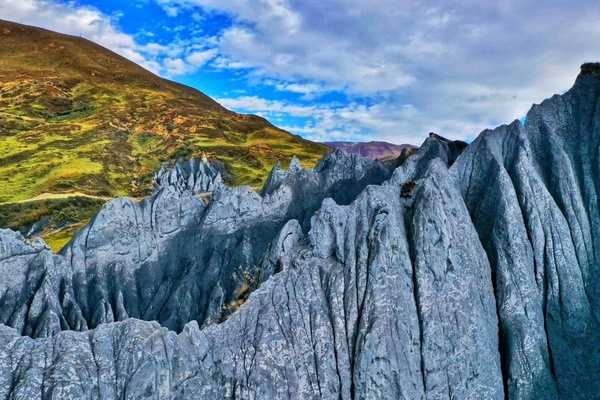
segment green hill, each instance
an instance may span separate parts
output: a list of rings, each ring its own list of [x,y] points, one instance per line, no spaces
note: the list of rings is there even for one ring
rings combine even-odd
[[[229,111],[198,90],[161,78],[120,56],[88,40],[0,20],[0,203],[11,203],[56,193],[63,197],[76,193],[100,197],[130,196],[141,197],[150,193],[153,173],[165,160],[194,156],[216,157],[224,163],[230,173],[230,183],[260,186],[276,161],[287,162],[294,154],[307,166],[311,166],[329,150],[326,146],[308,141],[277,128],[262,118]],[[9,216],[0,223],[14,228],[22,222]],[[83,221],[67,221],[66,227],[78,225]],[[0,205],[0,214],[8,214],[7,208]],[[30,209],[35,210],[35,204],[27,203]],[[22,214],[11,209],[10,214]]]

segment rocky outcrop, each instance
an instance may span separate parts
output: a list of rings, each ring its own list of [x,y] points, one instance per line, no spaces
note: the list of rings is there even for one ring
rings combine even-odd
[[[497,349],[497,322],[489,268],[483,249],[464,241],[452,248],[457,236],[466,239],[461,228],[470,221],[466,208],[452,198],[459,193],[447,193],[449,180],[445,165],[439,162],[433,165],[430,177],[421,183],[414,199],[401,199],[398,188],[371,186],[351,205],[341,206],[327,199],[313,218],[312,229],[303,239],[293,222],[286,225],[291,241],[277,240],[280,268],[227,322],[200,331],[196,324],[189,324],[178,337],[155,325],[130,320],[120,324],[104,324],[84,337],[75,336],[68,348],[80,347],[60,356],[44,352],[56,343],[65,343],[64,333],[54,336],[46,346],[5,329],[6,342],[12,344],[10,354],[28,363],[44,354],[59,371],[72,365],[75,354],[88,355],[79,365],[127,365],[126,370],[105,368],[111,382],[131,382],[116,388],[120,395],[133,396],[143,394],[159,397],[162,393],[184,397],[191,394],[206,398],[352,398],[411,398],[443,396],[449,393],[462,397],[502,398],[503,388]],[[72,382],[59,382],[55,386],[58,393],[86,396],[100,392],[103,375],[92,370],[86,389]],[[447,248],[438,250],[437,242],[445,235]],[[476,232],[471,226],[466,238],[477,241]],[[45,367],[37,363],[29,371],[42,371]],[[441,215],[438,210],[447,208],[448,214]],[[410,266],[413,256],[416,260],[415,269]]]
[[[555,96],[530,110],[524,127],[518,122],[482,133],[457,160],[453,172],[492,266],[500,327],[501,350],[508,395],[512,398],[599,398],[600,376],[592,371],[600,370],[600,284],[600,255],[595,244],[600,238],[598,206],[600,130],[598,115],[600,107],[600,67],[586,64],[573,89],[561,96]]]
[[[224,165],[215,159],[208,161],[209,160],[190,158],[192,159],[180,159],[173,165],[166,163],[154,175],[154,194],[166,187],[172,186],[182,190],[187,190],[196,193],[212,192],[218,184],[222,182],[222,178],[226,171]]]
[[[310,227],[310,219],[318,209],[325,198],[331,198],[339,205],[346,205],[352,202],[362,191],[368,185],[380,185],[389,178],[392,172],[388,166],[377,161],[373,161],[355,154],[349,154],[343,150],[335,149],[318,162],[314,169],[301,169],[298,158],[293,158],[287,171],[283,171],[278,163],[270,174],[261,192],[264,197],[278,196],[280,192],[288,194],[286,220],[297,219],[306,233]]]
[[[109,201],[85,228],[79,231],[58,257],[46,250],[41,261],[26,259],[21,262],[24,277],[33,270],[42,277],[48,274],[59,275],[63,283],[43,294],[36,293],[43,288],[33,285],[17,289],[30,294],[18,301],[19,313],[27,314],[34,305],[45,309],[44,299],[48,297],[58,305],[54,313],[60,317],[65,312],[69,317],[45,319],[42,330],[35,328],[40,324],[37,320],[12,317],[17,306],[0,308],[8,316],[0,321],[32,337],[38,337],[37,331],[54,333],[62,329],[92,329],[102,324],[132,318],[157,321],[168,328],[179,332],[190,320],[205,325],[219,321],[222,307],[234,299],[237,284],[231,275],[241,270],[255,270],[265,280],[273,269],[262,261],[270,245],[289,220],[304,220],[306,226],[324,198],[333,197],[341,203],[348,203],[369,184],[381,183],[390,176],[390,171],[379,163],[339,151],[328,155],[315,170],[302,170],[297,160],[293,160],[287,173],[275,168],[261,196],[248,187],[231,188],[218,184],[207,207],[180,178],[162,181],[173,183],[161,189],[153,196],[138,203],[126,197]],[[69,308],[73,301],[76,311],[61,310],[63,293],[58,287],[68,288]],[[16,239],[10,236],[1,240],[11,247],[16,240],[21,246],[27,246],[23,239]],[[14,257],[5,257],[0,267],[13,269]],[[61,265],[59,273],[54,263]],[[0,281],[0,295],[4,285]],[[265,270],[256,267],[265,264]],[[341,190],[343,184],[348,190]]]
[[[260,195],[247,188],[218,187],[207,207],[189,191],[168,187],[141,203],[115,199],[57,257],[40,242],[29,244],[13,232],[0,231],[0,271],[17,271],[10,283],[0,283],[0,317],[0,396],[7,398],[278,398],[587,399],[600,397],[600,271],[598,191],[600,135],[600,65],[585,65],[573,89],[533,107],[524,126],[518,121],[483,133],[468,147],[431,134],[417,154],[408,158],[392,173],[381,164],[334,151],[313,170],[304,170],[293,160],[287,173],[276,167]],[[206,324],[234,291],[230,273],[240,265],[259,265],[261,286],[222,324]]]
[[[72,271],[64,258],[53,253],[47,245],[39,238],[28,243],[19,233],[8,230],[0,230],[0,273],[2,277],[0,285],[0,323],[18,328],[20,333],[34,337],[44,337],[53,335],[64,329],[73,329],[80,330],[87,329],[87,325],[75,300],[72,284]]]

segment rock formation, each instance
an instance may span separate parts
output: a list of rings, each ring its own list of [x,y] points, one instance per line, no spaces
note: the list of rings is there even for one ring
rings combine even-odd
[[[79,231],[58,257],[39,243],[31,250],[23,239],[8,231],[2,242],[9,250],[0,267],[19,273],[25,283],[36,277],[35,283],[21,284],[0,283],[0,294],[6,291],[4,303],[0,315],[6,315],[0,321],[32,337],[51,335],[63,329],[81,330],[94,328],[104,323],[133,318],[158,321],[169,329],[180,331],[186,323],[195,320],[200,324],[217,321],[223,305],[232,299],[236,284],[231,278],[235,271],[260,265],[267,248],[290,219],[303,221],[307,231],[312,216],[324,198],[332,197],[342,204],[348,203],[369,184],[381,184],[392,173],[382,164],[337,150],[324,158],[313,171],[302,169],[296,158],[286,173],[276,167],[270,176],[261,196],[248,187],[229,188],[218,184],[207,207],[193,192],[192,176],[195,182],[205,182],[216,175],[208,165],[193,160],[186,164],[178,163],[171,171],[160,170],[158,187],[170,182],[153,196],[138,203],[125,197],[109,201],[85,228]],[[37,315],[31,307],[44,309],[44,314]],[[46,307],[45,299],[59,307]],[[186,169],[197,172],[183,175]],[[50,281],[53,289],[46,289]]]
[[[531,108],[525,126],[518,122],[483,132],[469,147],[431,134],[416,154],[406,159],[392,172],[386,165],[334,150],[312,170],[302,169],[294,159],[287,172],[275,167],[260,195],[248,188],[229,188],[219,183],[206,206],[180,178],[169,181],[154,196],[137,203],[127,199],[114,199],[78,234],[59,256],[50,252],[40,240],[30,243],[12,231],[0,232],[0,320],[0,398],[235,398],[546,399],[587,399],[600,397],[600,241],[599,191],[600,187],[600,64],[585,64],[572,90]],[[238,269],[256,267],[261,284],[229,318],[220,324],[219,310],[239,294],[231,275]]]
[[[194,193],[199,193],[212,192],[218,184],[222,182],[222,175],[226,173],[224,165],[215,159],[209,161],[205,160],[192,158],[188,160],[184,159],[180,159],[173,166],[166,162],[154,176],[154,194],[164,187],[173,186],[181,190],[186,189]]]

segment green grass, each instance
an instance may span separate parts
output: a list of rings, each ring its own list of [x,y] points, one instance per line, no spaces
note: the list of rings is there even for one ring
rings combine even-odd
[[[45,241],[56,254],[65,247],[65,246],[72,238],[77,229],[81,228],[84,224],[83,223],[76,226],[63,229],[50,233],[42,236]]]
[[[76,229],[87,223],[106,201],[78,196],[64,199],[51,199],[20,203],[0,204],[0,228],[7,228],[20,231],[24,234],[35,223],[44,218],[48,218],[48,223],[40,234],[52,248],[55,252],[60,250],[68,241]]]

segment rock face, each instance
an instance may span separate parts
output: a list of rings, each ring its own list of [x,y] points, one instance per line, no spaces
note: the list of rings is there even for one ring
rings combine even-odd
[[[74,296],[71,283],[73,273],[64,258],[53,253],[47,245],[40,238],[29,243],[18,233],[8,230],[0,230],[0,273],[2,277],[1,290],[0,323],[18,328],[21,333],[34,337],[41,337],[50,336],[70,327],[80,330],[87,328],[78,306],[74,301]]]
[[[500,326],[500,350],[505,355],[503,365],[508,393],[514,398],[600,398],[600,364],[600,252],[597,245],[600,235],[600,216],[598,211],[600,130],[600,64],[584,65],[573,89],[561,96],[555,96],[530,109],[524,128],[519,122],[482,133],[458,159],[452,172],[459,186],[492,268]]]
[[[310,219],[324,198],[330,197],[342,204],[348,203],[369,184],[381,184],[392,172],[380,163],[337,150],[324,158],[314,170],[303,170],[295,158],[286,173],[275,167],[261,196],[248,187],[229,188],[218,183],[208,206],[193,194],[192,176],[198,182],[205,178],[206,173],[187,174],[188,180],[183,182],[183,170],[207,171],[208,165],[192,161],[188,164],[178,164],[168,172],[159,174],[160,184],[171,183],[140,203],[124,198],[109,201],[85,228],[78,232],[58,257],[40,246],[26,251],[32,256],[15,258],[11,249],[0,263],[0,268],[19,271],[25,282],[39,275],[33,283],[13,285],[0,283],[0,294],[7,290],[6,298],[16,298],[11,302],[4,301],[0,315],[7,315],[0,321],[32,337],[45,336],[64,329],[78,330],[95,328],[101,324],[132,318],[158,321],[167,328],[180,332],[186,323],[195,320],[201,325],[218,321],[223,306],[233,299],[236,284],[232,279],[233,272],[258,267],[270,244],[289,220],[303,220],[307,232]],[[9,248],[29,248],[24,240],[7,231],[7,238],[2,237],[2,244]],[[51,290],[36,282],[47,282],[46,275],[59,277]],[[49,316],[32,315],[31,307],[42,308]],[[58,306],[46,307],[45,299]],[[259,271],[264,280],[271,274]],[[63,303],[69,307],[61,309]]]
[[[217,160],[210,161],[192,158],[188,160],[184,159],[180,159],[174,165],[164,164],[161,168],[154,176],[154,195],[164,187],[173,186],[181,190],[186,189],[195,193],[199,193],[212,192],[218,184],[222,182],[222,176],[226,171],[224,165]]]
[[[573,89],[531,108],[525,127],[518,122],[484,132],[468,147],[431,134],[420,149],[392,172],[385,165],[338,151],[329,154],[314,170],[303,170],[294,160],[287,172],[275,167],[261,193],[218,184],[207,206],[184,184],[165,185],[155,196],[138,203],[125,199],[112,200],[60,255],[53,254],[39,240],[30,244],[13,231],[0,231],[0,290],[0,397],[6,398],[245,398],[535,399],[600,398],[600,249],[600,217],[598,208],[600,133],[600,65],[586,63]],[[228,320],[218,324],[220,308],[241,293],[231,275],[239,268],[257,267],[260,285]]]

